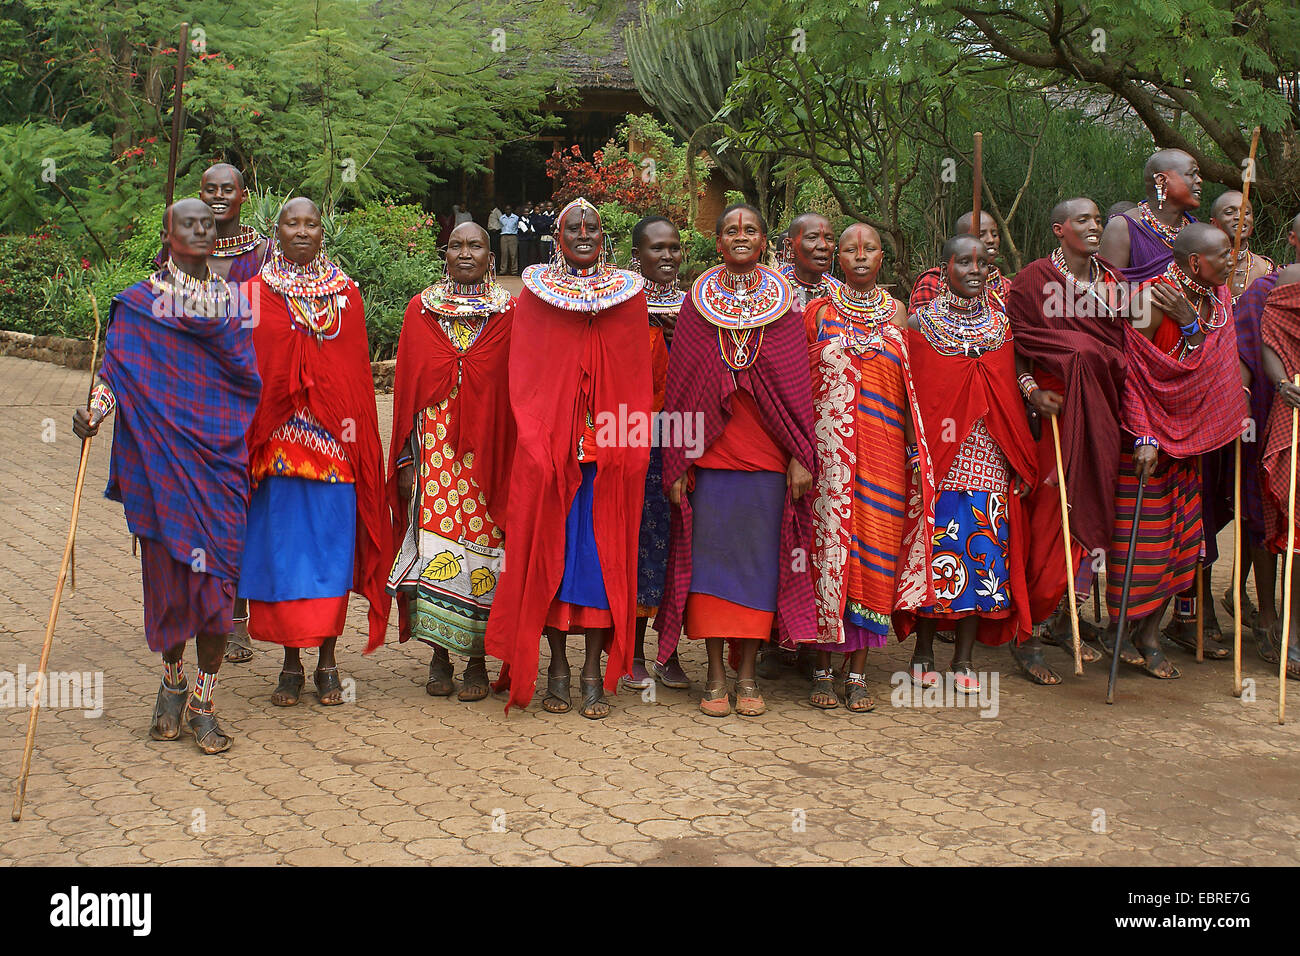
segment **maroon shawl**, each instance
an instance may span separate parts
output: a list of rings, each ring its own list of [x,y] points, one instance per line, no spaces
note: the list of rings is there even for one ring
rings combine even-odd
[[[513,320],[513,304],[504,312],[491,315],[470,348],[462,353],[449,340],[436,316],[424,308],[420,294],[413,296],[406,310],[398,344],[393,403],[392,438],[389,449],[387,496],[393,529],[391,564],[407,532],[408,506],[399,493],[397,462],[405,452],[418,413],[447,399],[453,386],[460,385],[449,407],[450,430],[448,440],[458,455],[475,452],[475,479],[484,491],[492,519],[503,531],[508,497],[508,481],[515,443],[515,428],[509,405],[507,370]],[[405,594],[398,595],[401,642],[409,639],[409,603]]]
[[[261,399],[248,436],[248,448],[254,452],[301,407],[305,407],[346,450],[354,471],[357,512],[353,590],[369,602],[369,640],[366,651],[372,651],[383,643],[391,601],[385,587],[393,555],[390,543],[391,526],[383,512],[383,460],[362,298],[355,283],[349,282],[344,294],[347,304],[342,310],[340,331],[335,338],[321,341],[295,327],[285,300],[258,275],[252,280],[253,338],[263,385]]]
[[[1266,535],[1266,545],[1276,552],[1285,553],[1290,474],[1294,464],[1291,459],[1291,436],[1293,411],[1275,392],[1265,434],[1261,463]],[[1274,287],[1267,297],[1261,319],[1261,336],[1263,343],[1276,353],[1291,377],[1300,371],[1300,282]]]
[[[535,691],[541,636],[549,607],[559,591],[564,571],[565,521],[582,478],[575,452],[588,407],[594,411],[598,436],[604,420],[635,421],[634,415],[650,419],[653,394],[650,353],[646,346],[649,322],[644,294],[593,314],[562,310],[543,301],[525,286],[517,301],[509,358],[509,401],[518,428],[505,521],[505,557],[486,632],[486,652],[505,662],[498,688],[509,682],[510,696],[507,706],[527,707]],[[627,440],[598,444],[592,522],[613,625],[604,687],[612,693],[623,675],[630,671],[634,634],[638,537],[650,448]]]
[[[1092,297],[1077,298],[1070,284],[1046,256],[1029,264],[1012,280],[1006,310],[1012,327],[1015,352],[1065,385],[1065,405],[1058,418],[1062,454],[1071,502],[1071,533],[1088,551],[1109,546],[1114,518],[1114,487],[1119,467],[1120,439],[1120,398],[1125,378],[1124,318],[1109,315]],[[1059,493],[1056,486],[1044,484],[1047,475],[1041,475],[1033,495],[1049,494],[1055,503]],[[1107,272],[1098,287],[1118,285],[1122,281],[1107,263],[1097,260]],[[1044,422],[1044,441],[1052,442],[1050,422]]]
[[[1134,436],[1155,436],[1162,452],[1181,460],[1226,446],[1241,434],[1249,409],[1239,373],[1236,333],[1227,285],[1216,288],[1216,296],[1228,309],[1229,323],[1207,335],[1202,346],[1181,360],[1175,359],[1126,323],[1125,344],[1128,366],[1121,406],[1121,422],[1125,431]],[[1158,277],[1142,287],[1168,281]]]
[[[811,382],[802,312],[795,308],[765,327],[759,355],[749,368],[733,373],[720,354],[718,330],[699,313],[689,294],[680,310],[670,353],[664,413],[693,421],[702,416],[703,432],[694,436],[705,450],[720,437],[732,413],[731,395],[740,388],[751,393],[765,426],[779,445],[816,476]],[[813,535],[812,505],[815,494],[811,491],[795,502],[787,490],[781,528],[781,551],[792,559],[781,561],[776,616],[779,632],[787,643],[816,640],[816,623],[810,561],[797,562],[797,554],[810,555]],[[692,512],[688,498],[683,494],[680,507],[673,507],[665,592],[654,624],[660,635],[659,661],[666,662],[678,645],[692,572]],[[666,490],[694,463],[683,443],[675,442],[663,448],[663,475]]]

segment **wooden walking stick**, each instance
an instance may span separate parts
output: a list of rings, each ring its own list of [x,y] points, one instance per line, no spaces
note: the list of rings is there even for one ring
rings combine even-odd
[[[1297,480],[1297,446],[1300,441],[1300,409],[1292,407],[1291,452],[1289,482],[1287,544],[1283,582],[1283,616],[1279,668],[1279,700],[1278,721],[1281,726],[1285,721],[1286,685],[1286,669],[1289,650],[1289,633],[1292,609],[1292,575],[1294,554]],[[1300,372],[1293,377],[1293,384],[1300,389]]]
[[[1203,663],[1204,637],[1203,623],[1204,619],[1204,590],[1203,586],[1204,572],[1204,559],[1198,556],[1196,567],[1196,579],[1195,583],[1196,591],[1196,659],[1197,663]],[[1204,474],[1203,457],[1198,455],[1199,493],[1201,497],[1203,514],[1204,492]]]
[[[1116,638],[1107,691],[1107,704],[1113,704],[1114,692],[1117,680],[1119,659],[1127,622],[1127,615],[1133,569],[1135,558],[1146,480],[1145,473],[1139,479],[1133,522],[1128,548],[1127,557],[1122,586]]]
[[[92,438],[86,437],[83,441],[75,486],[69,533],[56,583],[39,663],[38,677],[30,709],[19,779],[12,811],[12,820],[17,823],[21,818],[34,744],[35,732],[41,697],[47,682],[46,671],[62,593],[71,558],[83,487]],[[91,379],[87,395],[87,408],[93,393],[100,323],[97,303],[92,292],[90,296],[95,325],[94,344],[92,351]]]
[[[1234,636],[1234,697],[1240,697],[1242,690],[1241,663],[1241,607],[1242,601],[1240,568],[1244,553],[1241,540],[1241,512],[1243,505],[1241,495],[1242,453],[1241,436],[1234,442],[1234,533],[1233,614]],[[1243,174],[1242,203],[1239,209],[1232,251],[1232,271],[1234,276],[1240,251],[1244,221],[1244,207],[1248,201],[1261,127],[1257,126],[1253,130],[1247,166]],[[1231,288],[1231,275],[1228,283]]]
[[[1075,670],[1076,677],[1083,675],[1083,666],[1081,654],[1081,646],[1073,567],[1067,494],[1057,415],[1051,415],[1051,422],[1058,477],[1058,487],[1061,510],[1068,600],[1072,633]]]
[[[184,114],[182,95],[188,50],[188,22],[183,22],[181,26],[172,114],[172,132],[169,153],[168,175],[165,193],[165,206],[169,208],[173,204],[175,182],[179,158]]]
[[[1233,591],[1234,665],[1234,696],[1240,698],[1242,691],[1241,660],[1241,630],[1242,626],[1241,609],[1242,602],[1241,587],[1241,565],[1243,557],[1241,537],[1242,485],[1242,447],[1241,438],[1239,435],[1234,444],[1234,523],[1233,527],[1234,559],[1232,587]]]
[[[981,235],[981,202],[982,180],[982,132],[974,132],[973,168],[973,190],[971,234],[977,237]]]

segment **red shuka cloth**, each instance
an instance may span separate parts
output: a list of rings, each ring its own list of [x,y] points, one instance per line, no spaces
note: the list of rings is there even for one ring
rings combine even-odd
[[[1274,553],[1286,553],[1290,473],[1295,466],[1291,456],[1291,437],[1293,409],[1275,392],[1265,434],[1261,464],[1261,476],[1266,534],[1265,545]],[[1261,342],[1277,353],[1290,377],[1300,371],[1300,282],[1274,287],[1267,297],[1260,323]]]
[[[508,495],[508,482],[515,441],[515,428],[509,405],[507,370],[514,312],[513,302],[505,311],[491,316],[469,349],[462,353],[450,342],[436,315],[425,309],[419,293],[408,302],[399,339],[394,381],[392,433],[389,450],[386,495],[392,523],[392,550],[388,564],[395,558],[407,531],[409,503],[400,496],[397,462],[406,451],[416,419],[422,410],[447,400],[459,377],[460,388],[449,406],[450,432],[446,438],[458,454],[475,453],[475,478],[487,497],[489,515],[503,532]],[[398,595],[400,643],[410,638],[409,598],[406,594]]]
[[[649,420],[653,398],[651,362],[647,347],[648,314],[644,294],[594,314],[567,311],[547,304],[525,287],[514,309],[522,334],[513,337],[509,357],[509,401],[518,429],[506,512],[492,516],[505,525],[505,560],[486,634],[486,651],[504,662],[501,684],[509,679],[510,697],[507,706],[526,707],[534,694],[542,630],[564,574],[565,520],[582,478],[575,450],[590,407],[599,433],[604,415],[627,423],[630,434],[637,426],[636,415]],[[630,671],[635,631],[637,552],[645,476],[649,463],[649,444],[630,447],[621,439],[598,448],[592,523],[614,629],[605,674],[605,690],[614,692],[620,677]]]
[[[689,295],[681,306],[670,355],[664,412],[692,420],[692,437],[706,449],[720,438],[733,412],[733,394],[741,388],[754,398],[764,427],[776,442],[816,477],[811,383],[802,311],[795,308],[765,327],[759,355],[749,368],[733,373],[720,355],[719,330],[699,313]],[[814,493],[812,489],[796,502],[786,493],[781,529],[781,552],[792,557],[781,561],[776,616],[779,632],[786,643],[812,641],[817,635],[810,559],[813,537],[812,506]],[[683,494],[680,507],[672,508],[670,541],[665,590],[655,623],[660,639],[658,660],[666,663],[679,642],[692,570],[692,513],[688,497]],[[688,457],[684,441],[663,447],[663,472],[666,490],[697,461]],[[693,426],[697,412],[703,422],[702,434]],[[796,558],[801,552],[805,559],[801,566]]]
[[[1069,504],[1072,551],[1108,548],[1114,522],[1115,485],[1118,473],[1120,446],[1120,398],[1125,378],[1124,327],[1128,321],[1117,314],[1110,314],[1091,296],[1080,296],[1047,256],[1029,264],[1013,279],[1007,299],[1007,313],[1013,330],[1015,353],[1031,361],[1040,387],[1060,391],[1066,399],[1058,422]],[[1059,493],[1051,421],[1044,421],[1038,445],[1039,475],[1026,504],[1029,519],[1026,576],[1043,601],[1030,609],[1035,622],[1046,620],[1067,590]],[[1103,272],[1096,291],[1107,301],[1109,292],[1117,292],[1122,280],[1104,260],[1097,260]]]
[[[895,630],[902,641],[914,630],[917,609],[935,603],[930,567],[933,533],[935,487],[947,474],[960,447],[978,419],[983,418],[988,431],[1006,456],[1012,472],[1032,488],[1037,476],[1036,448],[1028,428],[1024,404],[1016,382],[1012,336],[999,348],[976,357],[940,355],[919,330],[907,330],[908,350],[921,420],[917,424],[918,442],[923,442],[929,453],[924,453],[919,502],[914,488],[906,519],[904,565],[900,570],[899,596],[894,615]],[[1012,613],[999,619],[981,618],[978,640],[988,646],[1027,639],[1032,630],[1031,606],[1036,598],[1029,592],[1025,572],[1026,540],[1025,514],[1021,498],[1009,487],[1007,495],[1009,530],[1007,564]]]
[[[248,434],[248,449],[258,449],[298,408],[305,407],[344,447],[355,472],[357,512],[353,590],[369,601],[367,654],[383,643],[391,601],[385,586],[393,555],[390,544],[390,526],[383,513],[383,462],[362,297],[355,283],[347,284],[338,335],[319,344],[313,335],[295,328],[284,298],[265,283],[260,274],[251,281],[254,344],[263,385],[261,399]]]
[[[1249,409],[1239,372],[1236,334],[1229,291],[1226,285],[1215,290],[1218,300],[1227,307],[1228,323],[1207,335],[1201,346],[1182,360],[1175,359],[1126,323],[1125,340],[1128,368],[1121,403],[1121,423],[1126,432],[1134,436],[1155,436],[1161,451],[1175,458],[1188,458],[1226,446],[1241,434]],[[1174,328],[1173,342],[1177,341],[1176,325],[1165,316],[1161,332]],[[1174,284],[1162,275],[1143,284],[1142,290],[1157,283]]]

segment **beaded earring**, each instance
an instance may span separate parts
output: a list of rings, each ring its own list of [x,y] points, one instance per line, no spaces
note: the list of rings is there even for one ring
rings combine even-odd
[[[629,270],[639,275],[643,275],[641,263],[637,251],[633,249],[629,266]]]
[[[487,279],[489,287],[493,286],[497,284],[496,262],[494,254],[490,253],[488,262]]]
[[[1158,202],[1158,208],[1163,209],[1166,192],[1165,184],[1163,180],[1156,179],[1156,191]]]

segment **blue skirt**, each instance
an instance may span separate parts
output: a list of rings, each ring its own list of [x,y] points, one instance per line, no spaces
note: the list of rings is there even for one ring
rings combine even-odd
[[[597,468],[595,463],[580,464],[582,479],[566,518],[565,535],[564,573],[558,595],[559,599],[570,604],[599,609],[609,609],[594,533],[593,507],[594,497],[594,484]]]
[[[937,603],[921,612],[945,615],[1007,613],[1011,607],[1007,565],[1009,526],[1005,494],[985,491],[940,491],[935,504],[935,543],[932,550],[930,571],[933,578]]]
[[[637,604],[653,608],[661,602],[664,591],[670,529],[670,506],[663,489],[661,449],[651,448],[650,462],[646,478],[643,508],[639,533],[638,556]]]
[[[348,593],[352,586],[355,542],[356,500],[353,483],[334,483],[295,477],[271,477],[262,480],[251,497],[237,596],[255,601],[272,602],[335,597]]]

